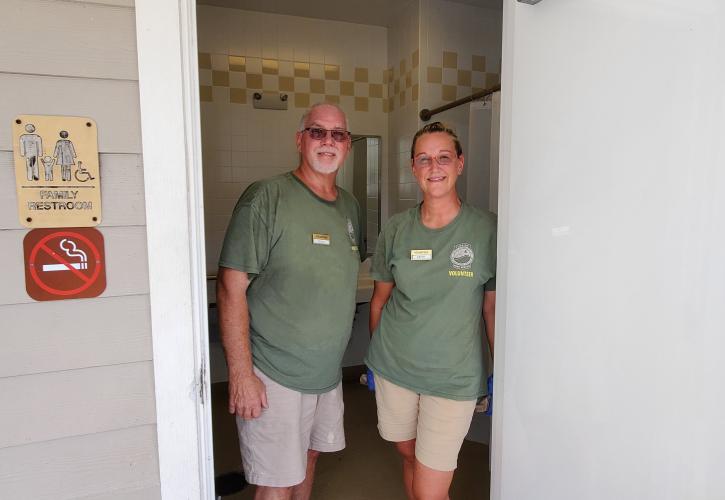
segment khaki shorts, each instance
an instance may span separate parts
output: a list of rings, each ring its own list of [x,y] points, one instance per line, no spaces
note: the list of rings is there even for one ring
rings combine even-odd
[[[458,455],[464,439],[470,427],[476,400],[460,401],[434,396],[420,394],[392,383],[375,372],[375,389],[378,417],[378,427],[381,437],[387,441],[398,442],[416,439],[415,452],[416,459],[425,466],[438,471],[451,471],[456,469]]]
[[[324,452],[341,451],[345,446],[343,423],[344,408],[341,383],[334,389],[324,394],[305,394],[285,387],[273,381],[255,367],[254,372],[266,386],[268,409],[263,409],[259,418],[247,420],[237,416],[236,420],[245,477],[250,484],[274,487],[285,487],[297,485],[305,479],[308,449]]]

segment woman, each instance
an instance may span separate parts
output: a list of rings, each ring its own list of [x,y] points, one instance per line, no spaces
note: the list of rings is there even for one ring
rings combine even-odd
[[[61,167],[61,179],[64,181],[72,181],[71,168],[75,163],[74,159],[77,157],[73,143],[68,139],[69,133],[64,130],[59,133],[60,138],[56,143],[53,155],[56,161]]]
[[[494,339],[496,223],[493,215],[478,210],[462,202],[456,192],[456,181],[463,171],[464,163],[461,146],[456,134],[438,121],[425,126],[414,137],[411,149],[411,169],[423,194],[422,204],[392,217],[385,225],[379,237],[372,270],[375,285],[370,310],[371,345],[365,363],[374,372],[379,431],[383,439],[394,442],[403,459],[403,481],[408,498],[412,500],[446,500],[460,449],[469,428],[477,399],[484,394],[485,379],[480,328],[483,315],[490,348]]]

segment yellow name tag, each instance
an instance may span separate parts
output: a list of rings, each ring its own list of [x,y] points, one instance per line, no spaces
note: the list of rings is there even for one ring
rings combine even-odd
[[[354,245],[352,247],[351,245],[351,249],[352,251],[356,251],[360,250],[358,248],[358,246]]]
[[[418,249],[416,250],[410,250],[410,257],[411,261],[428,261],[432,260],[432,249]]]
[[[313,244],[318,245],[325,245],[329,246],[330,244],[330,236],[329,234],[317,233],[313,233],[312,236],[312,240]]]

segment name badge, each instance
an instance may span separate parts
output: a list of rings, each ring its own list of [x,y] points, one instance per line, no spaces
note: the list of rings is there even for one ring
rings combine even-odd
[[[418,249],[416,250],[410,250],[410,257],[411,261],[428,261],[432,260],[432,249]]]
[[[357,245],[353,245],[352,247],[351,245],[351,250],[354,251],[358,251],[359,249]]]
[[[330,236],[329,234],[317,233],[313,233],[312,236],[312,240],[313,244],[318,245],[324,245],[329,246],[330,244]]]

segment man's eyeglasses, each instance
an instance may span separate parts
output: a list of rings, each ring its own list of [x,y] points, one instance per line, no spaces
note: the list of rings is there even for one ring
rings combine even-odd
[[[442,153],[441,155],[435,156],[420,155],[414,158],[413,162],[414,166],[422,168],[426,168],[432,166],[434,161],[441,166],[445,166],[449,165],[453,162],[456,157],[454,155],[447,153]]]
[[[303,131],[308,132],[311,139],[318,140],[322,140],[326,138],[329,132],[332,138],[336,142],[345,142],[350,136],[350,132],[348,131],[336,129],[330,130],[322,128],[316,127],[308,127],[303,129]]]

